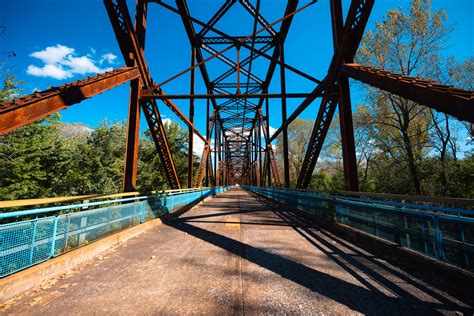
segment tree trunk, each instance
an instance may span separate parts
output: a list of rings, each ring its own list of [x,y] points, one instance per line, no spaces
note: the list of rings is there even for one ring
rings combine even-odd
[[[402,131],[404,145],[408,162],[411,175],[414,186],[415,192],[417,195],[421,195],[421,186],[419,178],[418,170],[415,159],[412,146],[411,141],[406,130]]]
[[[447,183],[446,166],[446,161],[445,157],[447,148],[447,144],[443,143],[442,150],[440,156],[441,168],[441,182],[444,196],[448,196],[448,187]]]

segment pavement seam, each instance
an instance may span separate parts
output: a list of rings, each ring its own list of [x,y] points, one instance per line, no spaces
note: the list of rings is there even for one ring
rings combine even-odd
[[[242,272],[243,262],[243,257],[245,249],[244,250],[242,246],[240,247],[239,270],[240,277],[241,295],[241,309],[242,315],[245,315],[244,291]],[[238,202],[239,214],[239,219],[241,223],[242,221],[242,211],[241,202],[239,198]],[[242,225],[240,225],[239,234],[240,243],[243,244],[243,238]]]

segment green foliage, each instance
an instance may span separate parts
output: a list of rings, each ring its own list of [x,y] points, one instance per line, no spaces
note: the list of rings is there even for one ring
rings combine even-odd
[[[354,114],[355,139],[361,191],[408,194],[416,194],[474,198],[474,153],[458,155],[461,124],[453,119],[412,102],[376,89],[367,88],[367,101]],[[47,119],[18,129],[0,138],[0,200],[88,194],[115,193],[121,191],[124,163],[126,124],[122,122],[102,122],[99,127],[93,129],[77,124],[60,124],[58,114]],[[397,9],[388,11],[383,20],[376,23],[375,28],[366,33],[357,57],[358,62],[411,76],[432,79],[471,90],[474,80],[474,56],[460,63],[451,58],[446,58],[442,53],[450,28],[445,11],[432,12],[430,0],[413,0],[407,11]],[[325,192],[344,189],[340,134],[337,116],[332,124],[309,188]],[[139,191],[169,189],[166,177],[149,131],[140,140],[137,182]],[[288,127],[291,186],[295,186],[303,161],[314,122],[297,119]],[[188,132],[172,121],[165,129],[181,184],[187,183]],[[0,93],[0,103],[20,94],[19,82],[7,72]],[[282,140],[278,138],[275,150],[281,176],[283,155]]]
[[[147,131],[145,134],[145,138],[140,140],[138,172],[137,179],[138,191],[148,191],[165,189],[169,189],[168,183],[154,144],[151,139],[151,134]],[[173,122],[164,125],[166,134],[170,145],[170,149],[173,154],[174,163],[180,179],[180,183],[184,184],[187,180],[187,164],[188,142],[188,134],[177,122]]]
[[[314,122],[310,120],[296,119],[288,126],[288,144],[289,158],[290,180],[291,186],[296,186],[298,175],[301,169],[307,147],[307,141],[308,137],[311,133]],[[281,175],[283,177],[283,140],[281,133],[277,139],[275,151],[276,157]]]
[[[92,131],[84,138],[68,139],[70,153],[73,158],[69,166],[68,173],[65,178],[65,182],[69,187],[69,194],[73,195],[103,193],[116,193],[121,191],[122,187],[122,179],[124,164],[125,142],[126,124],[122,122],[116,122],[110,123],[103,121],[100,126]]]
[[[63,193],[63,176],[66,172],[67,166],[70,161],[66,146],[62,141],[56,122],[59,116],[55,115],[46,122],[35,123],[21,128],[1,138],[0,139],[0,199],[18,199],[43,196],[51,196]]]
[[[73,195],[117,193],[121,191],[124,163],[126,127],[125,122],[102,122],[99,127],[93,129],[77,124],[64,124],[58,122],[59,116],[55,115],[45,121],[20,128],[2,138],[0,144],[0,200],[5,200]],[[140,139],[137,184],[140,191],[160,190],[169,188],[157,151],[148,131],[144,138]],[[182,184],[187,180],[187,152],[188,148],[187,133],[179,124],[173,122],[165,126],[176,167]]]
[[[20,93],[22,89],[18,87],[22,82],[23,81],[16,81],[16,77],[14,75],[10,75],[7,73],[5,73],[2,90],[1,88],[0,93],[0,103],[2,103],[13,98]]]
[[[470,197],[474,196],[472,161],[472,152],[460,159],[458,152],[461,145],[463,124],[442,113],[438,113],[416,103],[365,85],[367,104],[357,105],[358,111],[354,113],[355,140],[358,162],[360,187],[361,191],[439,196]],[[412,0],[407,10],[400,8],[388,11],[382,21],[377,22],[373,29],[366,32],[357,56],[357,62],[415,77],[430,79],[470,90],[474,81],[474,57],[469,57],[465,62],[459,63],[452,57],[446,57],[443,53],[445,43],[451,29],[444,9],[433,13],[430,0]],[[318,163],[318,169],[312,180],[311,187],[318,190],[341,189],[342,162],[340,134],[337,117],[331,127]]]

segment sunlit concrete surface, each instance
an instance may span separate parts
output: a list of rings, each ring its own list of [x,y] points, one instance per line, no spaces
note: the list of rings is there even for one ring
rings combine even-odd
[[[177,219],[153,229],[102,255],[72,272],[50,281],[3,306],[0,313],[11,314],[159,314],[212,314],[216,315],[237,314],[403,314],[473,313],[469,302],[463,302],[441,288],[426,283],[348,242],[321,229],[307,226],[302,219],[265,199],[253,195],[239,188],[235,188],[197,206]]]

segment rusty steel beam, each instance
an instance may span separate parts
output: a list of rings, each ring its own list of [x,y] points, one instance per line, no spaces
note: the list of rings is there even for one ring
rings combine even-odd
[[[290,187],[290,182],[289,159],[288,136],[287,128],[284,128],[282,133],[283,143],[283,155],[284,175],[284,179],[285,187],[288,188]],[[282,96],[281,101],[282,123],[287,120],[286,87],[286,80],[285,71],[284,67],[280,67],[280,83]],[[285,59],[284,58],[284,45],[279,45],[280,53],[280,60],[284,63]]]
[[[266,186],[266,184],[267,182],[269,187],[271,183],[270,174],[268,171],[269,170],[268,159],[268,153],[265,149],[264,154],[263,166],[262,175],[262,186]]]
[[[189,128],[193,129],[194,133],[202,140],[206,143],[207,141],[206,139],[194,125],[193,123],[181,110],[171,99],[173,99],[173,95],[166,95],[164,91],[160,88],[155,86],[151,86],[153,87],[149,89],[142,89],[141,99],[146,101],[147,100],[157,99],[162,100],[164,104],[184,122]],[[191,97],[189,98],[180,98],[183,99],[199,99]]]
[[[226,89],[234,89],[237,87],[237,83],[217,83],[213,85],[213,88]],[[241,83],[241,86],[250,88],[251,89],[257,89],[255,88],[261,89],[261,84],[257,83],[248,83],[250,84]]]
[[[307,188],[309,184],[323,144],[337,105],[338,96],[327,94],[322,100],[310,139],[297,182],[297,188]]]
[[[213,170],[214,170],[213,168],[211,154],[210,152],[208,156],[207,171],[208,169],[209,184],[207,184],[208,187],[210,183],[211,186],[216,186],[214,173]]]
[[[269,24],[265,19],[260,13],[259,6],[255,7],[247,0],[239,0],[239,1],[242,5],[254,18],[262,27],[268,27],[267,31],[274,37],[278,34],[277,33],[271,26],[269,27],[268,28]]]
[[[134,29],[128,9],[125,0],[103,0],[118,43],[124,59],[127,66],[138,66],[140,73],[140,77],[143,87],[149,89],[153,84],[140,42],[143,39],[139,39]],[[158,107],[155,100],[141,100],[140,103],[149,127],[154,142],[164,169],[165,174],[172,189],[180,189],[181,187],[166,135],[165,130]]]
[[[194,139],[194,129],[195,131],[194,122],[194,110],[195,100],[190,98],[189,111],[189,120],[191,125],[188,128],[188,184],[188,188],[192,188],[192,183],[194,172],[193,168],[194,166],[194,155],[193,151],[194,143],[193,145]],[[190,74],[190,94],[194,96],[195,88],[195,70],[193,69]],[[191,47],[191,66],[193,66],[195,62],[196,49],[193,47]],[[205,147],[209,145],[208,142]],[[205,138],[205,139],[207,143],[207,138]],[[201,182],[199,182],[200,187]]]
[[[130,89],[130,96],[128,117],[127,126],[127,134],[125,152],[123,183],[123,192],[132,192],[137,191],[136,182],[138,162],[138,150],[140,126],[140,83],[139,79],[135,79],[131,82]]]
[[[166,132],[163,124],[161,120],[161,115],[157,106],[151,102],[141,100],[140,102],[146,118],[151,134],[153,140],[161,161],[168,182],[172,188],[177,189],[181,188],[178,175],[172,158],[170,149],[169,144],[166,137]]]
[[[285,63],[280,60],[280,51],[276,48],[271,56],[271,60],[264,83],[262,86],[262,88],[267,90],[273,77],[277,65],[284,66],[285,68]],[[283,46],[289,31],[293,17],[293,15],[289,16],[291,17],[282,22],[280,29],[277,36],[279,39],[279,45]],[[295,12],[298,4],[298,0],[290,0],[287,4],[284,15],[287,16]],[[260,98],[257,108],[262,108],[264,102],[264,98]],[[252,130],[254,129],[257,121],[257,115],[255,115],[253,123]],[[307,95],[306,99],[310,98],[311,95]],[[317,80],[318,84],[321,81]]]
[[[275,140],[283,130],[289,126],[300,114],[317,98],[322,96],[327,93],[326,88],[327,85],[325,81],[324,83],[317,86],[300,105],[282,124],[274,133],[270,138],[270,142],[271,141]]]
[[[334,50],[334,54],[326,77],[324,81],[325,85],[320,85],[315,89],[328,90],[323,98],[318,114],[302,168],[298,178],[297,187],[306,188],[311,180],[312,174],[334,113],[338,101],[340,101],[341,129],[343,148],[344,171],[346,188],[351,187],[354,191],[358,190],[357,169],[355,154],[354,141],[350,103],[350,97],[347,79],[340,76],[340,66],[345,61],[353,59],[361,40],[375,0],[352,0],[343,28],[342,13],[342,7],[339,0],[331,0],[331,10]],[[331,96],[332,84],[337,84],[337,97]],[[300,106],[296,111],[301,112],[305,109]],[[306,99],[302,104],[306,105]]]
[[[410,77],[379,69],[372,67],[355,64],[345,64],[340,67],[341,73],[357,80],[393,94],[395,94],[418,103],[455,117],[461,120],[474,123],[474,92],[457,89],[453,87],[440,84],[434,81]]]
[[[202,30],[199,32],[198,37],[203,37],[208,31],[212,30],[212,28],[224,15],[234,4],[237,1],[233,0],[226,0],[224,3],[218,10],[204,26]]]
[[[207,169],[207,164],[209,159],[210,151],[210,145],[206,144],[204,147],[197,173],[195,180],[194,187],[197,188],[201,187],[202,181],[204,177],[206,169]]]
[[[140,102],[141,84],[139,79],[134,79],[130,85],[130,91],[129,112],[127,124],[127,133],[125,155],[123,181],[123,192],[132,192],[137,190],[136,181],[137,176],[138,158],[140,123]],[[146,28],[147,6],[146,0],[137,0],[135,22],[135,30],[140,48],[142,53],[144,52]]]
[[[196,38],[204,36],[207,32],[206,28],[207,26],[212,27],[220,18],[233,5],[234,1],[226,1],[224,5],[220,9],[211,19],[208,24],[204,24],[205,28],[202,29],[198,36],[197,36],[193,25],[190,20],[189,12],[186,1],[182,0],[176,2],[179,10],[177,10],[168,5],[166,5],[158,1],[158,3],[173,11],[181,16],[188,38],[190,42],[191,46],[195,46],[196,50],[196,60],[198,63],[201,75],[208,91],[212,91],[212,86],[206,66],[203,62],[204,59],[202,53],[200,46],[195,43]],[[212,104],[214,109],[217,109],[218,105],[217,106],[216,100],[212,99]],[[221,119],[218,111],[216,117],[219,121]]]
[[[54,113],[115,87],[124,83],[140,77],[140,73],[138,68],[130,67],[116,69],[105,73],[93,76],[58,87],[49,89],[41,92],[36,92],[28,96],[22,97],[0,104],[0,136],[16,129],[42,119]]]
[[[267,150],[269,155],[269,159],[274,180],[275,184],[275,186],[279,187],[283,186],[281,184],[280,176],[274,153],[273,149],[270,143]]]
[[[359,191],[358,176],[358,172],[355,147],[353,123],[349,81],[347,77],[341,74],[340,74],[338,79],[339,97],[339,114],[342,150],[344,175],[345,185],[345,189],[351,191]],[[341,0],[331,0],[330,5],[331,9],[332,27],[334,50],[336,52],[339,44],[339,40],[343,37],[343,16]],[[355,51],[348,51],[342,62],[352,61]]]
[[[214,37],[209,37],[197,38],[197,42],[201,44],[207,44],[211,45],[224,44],[229,45],[234,43],[240,41],[246,37],[244,36],[233,36],[232,38]],[[266,44],[273,43],[275,39],[274,38],[273,36],[256,36],[251,39],[247,39],[246,42],[247,43],[252,41],[252,39],[255,39],[255,43],[260,44]]]
[[[309,96],[309,93],[276,93],[270,94],[266,93],[256,94],[195,94],[179,94],[167,95],[163,93],[154,93],[158,90],[152,90],[144,89],[141,95],[142,99],[158,99],[162,100],[181,99],[227,99],[231,98],[236,99],[249,99],[272,98],[280,98],[284,97],[289,98],[305,98]],[[182,114],[178,115],[184,122],[188,124],[188,119]],[[179,110],[177,106],[173,105],[168,107],[174,111],[174,109]]]
[[[237,72],[237,67],[236,63],[224,55],[218,54],[218,51],[211,47],[207,45],[203,45],[200,47],[210,54],[217,56],[215,57],[230,66],[231,68],[222,74],[211,82],[212,87],[216,87],[220,82],[228,77],[233,73]],[[259,56],[257,56],[252,55],[242,60],[239,64],[239,71],[250,78],[251,78],[261,86],[262,80],[253,74],[249,71],[246,70],[242,67],[248,64],[254,59]],[[271,45],[267,45],[261,48],[263,50],[272,48],[273,44]]]
[[[295,68],[287,64],[283,64],[279,61],[278,57],[273,57],[268,55],[263,52],[265,51],[263,48],[257,49],[256,48],[252,50],[251,46],[241,39],[238,44],[250,50],[256,54],[265,58],[269,60],[273,63],[280,65],[293,72],[305,78],[318,84],[322,82],[306,73]],[[206,28],[227,39],[233,39],[233,37],[215,28],[208,25],[200,20],[179,11],[165,3],[160,0],[150,0],[150,2],[155,2],[159,4],[170,11],[187,18],[192,22],[202,26]],[[284,20],[280,29],[280,32],[284,38],[288,32],[289,28],[287,25],[289,23]],[[292,18],[294,12],[286,16],[285,14],[286,19]],[[301,10],[309,7],[306,4],[305,6],[297,10]],[[250,39],[250,36],[245,37]],[[309,4],[315,3],[314,1]],[[296,0],[292,0],[293,3]],[[270,45],[269,49],[270,47],[274,45]]]
[[[345,21],[343,34],[338,40],[338,48],[334,54],[328,70],[328,74],[322,81],[298,107],[282,126],[276,131],[272,137],[272,141],[280,134],[284,127],[290,124],[317,98],[325,94],[326,90],[331,90],[339,76],[340,66],[343,60],[350,60],[355,54],[359,46],[375,0],[353,0]]]
[[[191,69],[202,65],[215,58],[219,55],[223,54],[232,48],[238,45],[240,47],[249,47],[249,45],[245,44],[246,40],[260,33],[277,24],[281,23],[282,25],[279,32],[280,36],[286,37],[286,33],[281,30],[285,28],[284,21],[291,21],[294,15],[310,7],[310,6],[316,2],[309,2],[309,3],[287,14],[283,17],[279,19],[268,25],[268,26],[258,30],[257,32],[249,35],[243,39],[236,43],[228,46],[224,49],[213,55],[199,62],[194,66],[186,69],[180,72],[158,84],[159,87],[163,86],[168,83],[176,79],[190,71]],[[201,23],[200,21],[191,17],[183,12],[177,10],[167,5],[160,1],[156,1],[161,5],[170,9],[171,11],[176,12],[181,15],[183,19],[186,19],[193,22],[198,21]],[[178,5],[185,0],[177,0]],[[276,58],[268,57],[268,58],[272,59],[272,64]],[[218,32],[214,28],[213,31],[219,34],[223,32]],[[289,3],[297,2],[297,0],[294,0]],[[257,49],[252,50],[258,53]],[[274,62],[277,64],[280,62]],[[290,69],[289,67],[286,68]]]

